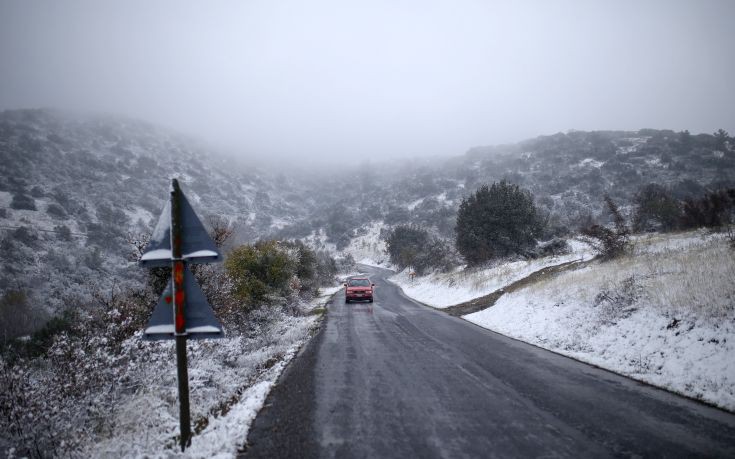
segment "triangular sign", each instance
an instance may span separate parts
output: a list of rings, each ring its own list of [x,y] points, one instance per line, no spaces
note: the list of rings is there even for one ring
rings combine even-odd
[[[183,193],[179,189],[182,227],[182,257],[186,262],[195,264],[200,263],[209,263],[222,261],[222,257],[215,244],[210,237]],[[171,202],[167,201],[144,253],[140,260],[140,265],[150,268],[170,266],[172,258],[171,245]]]
[[[219,338],[224,336],[223,329],[190,270],[185,267],[184,272],[184,311],[186,330],[189,339]],[[173,339],[175,330],[174,321],[174,307],[172,299],[172,282],[170,279],[168,285],[164,291],[154,311],[144,332],[144,338],[150,340]]]

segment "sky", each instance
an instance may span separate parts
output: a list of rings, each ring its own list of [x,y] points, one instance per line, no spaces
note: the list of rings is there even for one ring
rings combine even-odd
[[[340,164],[378,159],[460,155],[473,146],[511,143],[532,137],[571,130],[629,130],[663,128],[710,133],[721,127],[735,134],[735,26],[735,1],[602,1],[444,1],[416,0],[323,1],[319,0],[205,1],[0,0],[0,109],[47,107],[128,115],[174,128],[244,157],[294,164]]]

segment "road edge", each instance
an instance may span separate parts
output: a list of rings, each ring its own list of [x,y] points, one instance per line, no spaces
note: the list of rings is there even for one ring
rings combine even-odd
[[[523,344],[531,346],[537,349],[545,351],[589,366],[618,376],[624,377],[635,382],[651,388],[664,391],[698,403],[704,406],[715,409],[726,414],[735,414],[735,412],[707,401],[696,398],[689,395],[670,388],[659,386],[632,376],[616,372],[615,371],[581,359],[558,352],[554,350],[545,348],[536,344],[527,342],[521,339],[506,335],[496,330],[491,329],[470,321],[461,316],[454,315],[444,310],[445,308],[436,308],[413,298],[406,294],[400,285],[387,278],[385,280],[398,288],[402,296],[411,301],[430,310],[440,313],[446,317],[461,320],[466,323],[484,330]],[[488,308],[493,306],[491,304]]]

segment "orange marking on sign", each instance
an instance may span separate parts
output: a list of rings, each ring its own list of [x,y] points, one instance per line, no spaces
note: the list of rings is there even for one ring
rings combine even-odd
[[[174,264],[174,273],[173,278],[174,282],[178,285],[180,285],[183,283],[184,273],[184,266],[182,262],[177,262],[175,263]]]

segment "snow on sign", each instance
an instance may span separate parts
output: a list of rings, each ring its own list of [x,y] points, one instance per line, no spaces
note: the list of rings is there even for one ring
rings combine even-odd
[[[184,194],[179,189],[181,228],[181,258],[188,263],[207,263],[218,262],[222,260],[221,256]],[[171,212],[171,201],[168,201],[165,206],[154,230],[149,243],[140,261],[142,266],[151,268],[169,266],[172,259],[171,232],[172,225]]]
[[[150,268],[156,267],[171,266],[173,275],[154,311],[144,334],[146,339],[173,339],[178,334],[185,334],[193,338],[214,338],[223,336],[222,328],[192,274],[186,264],[207,263],[222,261],[221,255],[180,188],[177,179],[172,179],[171,198],[166,204],[140,262],[142,266]],[[185,324],[183,328],[175,327],[177,319]],[[177,317],[176,310],[181,310],[182,314]],[[173,239],[175,246],[170,243]],[[172,213],[172,209],[179,210]]]
[[[177,370],[180,410],[180,445],[183,452],[191,443],[188,373],[186,351],[186,338],[217,338],[223,336],[223,330],[212,309],[187,266],[187,263],[207,263],[221,261],[222,257],[180,188],[177,179],[172,179],[170,197],[155,228],[150,241],[140,261],[141,265],[145,267],[171,266],[173,276],[158,303],[144,332],[145,339],[176,339]]]
[[[183,282],[185,295],[184,302],[184,313],[185,333],[191,339],[218,338],[223,336],[222,329],[204,295],[190,270],[184,266],[183,271],[184,278]],[[175,333],[173,299],[173,278],[165,290],[154,310],[144,334],[145,339],[151,340],[164,339],[174,339]]]

